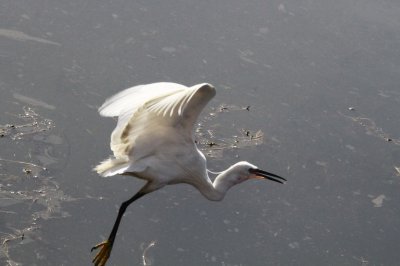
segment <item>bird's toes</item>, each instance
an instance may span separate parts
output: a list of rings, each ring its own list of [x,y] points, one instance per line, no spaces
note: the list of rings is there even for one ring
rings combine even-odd
[[[105,241],[98,244],[91,249],[92,251],[101,247],[100,251],[97,254],[93,259],[92,262],[95,266],[104,266],[106,263],[110,255],[111,251],[111,246],[109,242],[107,241]]]
[[[104,241],[96,245],[91,248],[91,252],[93,252],[93,250],[95,250],[99,248],[100,247],[102,247],[107,244],[108,241]]]

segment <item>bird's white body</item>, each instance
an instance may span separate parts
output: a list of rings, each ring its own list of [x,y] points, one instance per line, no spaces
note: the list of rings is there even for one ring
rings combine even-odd
[[[118,116],[118,123],[111,136],[111,149],[114,153],[114,158],[107,159],[94,169],[103,176],[109,176],[128,173],[152,182],[152,186],[154,190],[168,184],[187,183],[199,188],[212,189],[212,183],[207,174],[206,159],[195,143],[193,137],[193,126],[203,108],[215,94],[215,90],[210,84],[201,84],[191,87],[187,87],[179,84],[163,82],[134,87],[121,92],[106,101],[100,109],[100,114],[104,116]],[[205,192],[208,198],[217,200],[218,196]]]
[[[125,90],[108,99],[99,109],[100,114],[104,116],[118,116],[117,126],[112,133],[110,146],[114,156],[97,165],[94,170],[104,177],[112,176],[117,174],[130,175],[146,180],[147,184],[130,199],[122,204],[112,231],[107,241],[98,244],[93,249],[102,248],[93,261],[96,265],[105,265],[108,258],[123,214],[128,206],[137,199],[166,185],[185,183],[195,186],[207,199],[215,201],[222,200],[229,188],[244,181],[254,178],[266,178],[281,183],[285,179],[273,174],[260,170],[255,166],[247,162],[238,162],[219,174],[212,183],[208,175],[206,159],[194,142],[193,127],[199,115],[205,106],[215,94],[215,90],[212,85],[205,83],[189,87],[174,83],[161,82],[133,87]]]

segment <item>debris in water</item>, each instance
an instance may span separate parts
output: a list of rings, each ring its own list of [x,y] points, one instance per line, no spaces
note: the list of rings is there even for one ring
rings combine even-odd
[[[400,145],[400,139],[398,138],[392,138],[380,127],[376,125],[375,121],[369,118],[361,116],[354,116],[344,115],[343,113],[339,112],[338,111],[339,115],[340,115],[344,117],[352,120],[352,121],[357,123],[365,129],[367,135],[369,135],[377,137],[387,142],[390,142],[396,145]]]
[[[60,46],[61,46],[61,44],[56,42],[50,41],[45,39],[32,36],[22,32],[8,29],[0,29],[0,36],[19,41],[35,41],[40,43],[49,44]]]
[[[398,166],[394,166],[395,169],[397,173],[395,174],[398,176],[400,176],[400,167]]]
[[[155,246],[156,242],[156,240],[152,240],[154,241],[151,241],[147,247],[143,250],[142,257],[142,261],[144,266],[147,266],[152,265],[150,258],[149,260],[146,254],[149,249],[154,246]]]
[[[28,168],[23,168],[23,172],[28,175],[32,173],[32,170]]]
[[[17,117],[22,119],[26,121],[25,123],[13,125],[13,124],[0,125],[0,135],[3,137],[10,136],[12,140],[16,140],[21,139],[25,136],[35,134],[35,133],[47,131],[54,127],[54,124],[52,120],[43,118],[32,109],[33,108],[23,106],[24,113],[16,115]]]
[[[212,147],[219,144],[216,143],[211,141],[211,142],[206,143],[206,145],[210,146],[208,147]]]
[[[219,109],[220,113],[221,112],[228,110],[228,107],[224,106],[221,106]]]
[[[63,143],[63,139],[48,132],[54,127],[53,121],[40,116],[32,109],[28,107],[23,107],[23,114],[6,113],[4,114],[18,120],[0,125],[0,132],[3,136],[2,142],[12,140],[7,145],[13,145],[12,154],[8,154],[6,159],[0,156],[0,166],[1,170],[0,177],[0,217],[7,220],[7,226],[3,226],[0,236],[0,263],[5,262],[9,265],[22,265],[18,260],[18,250],[26,250],[23,245],[44,241],[41,230],[44,220],[65,218],[71,215],[63,209],[62,203],[77,200],[65,194],[60,188],[59,184],[46,172],[48,164],[42,158],[53,158],[56,162],[63,154],[56,145]],[[31,99],[27,99],[16,96],[24,101],[33,101]],[[33,102],[40,105],[50,107],[43,103]],[[25,178],[24,173],[30,177],[40,177],[38,178]],[[39,163],[32,163],[31,161],[39,160]],[[20,139],[27,141],[13,141]]]
[[[382,207],[383,205],[383,201],[388,199],[385,197],[386,196],[382,194],[377,197],[371,200],[374,205],[374,207]]]
[[[226,104],[222,104],[213,108],[213,112],[210,112],[208,116],[204,117],[201,122],[196,125],[195,134],[196,139],[195,142],[198,146],[200,150],[204,152],[206,156],[216,158],[222,158],[223,151],[227,150],[252,146],[256,146],[264,143],[264,134],[261,130],[241,129],[235,128],[235,134],[227,138],[216,135],[216,128],[221,127],[221,124],[215,123],[214,119],[220,116],[236,111],[240,111],[242,112],[250,109],[250,106],[242,107]],[[207,131],[206,128],[210,128]]]

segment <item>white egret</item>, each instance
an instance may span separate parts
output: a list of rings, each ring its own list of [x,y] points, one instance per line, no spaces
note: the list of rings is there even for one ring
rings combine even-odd
[[[148,182],[130,199],[122,203],[112,230],[107,240],[94,246],[92,250],[101,248],[92,261],[97,266],[105,265],[110,255],[119,225],[124,212],[131,203],[149,193],[171,184],[186,183],[195,187],[208,199],[214,201],[220,201],[231,187],[250,179],[266,179],[281,183],[286,180],[279,176],[259,169],[254,165],[247,162],[238,162],[219,174],[212,183],[209,177],[206,165],[206,158],[196,145],[193,136],[193,128],[196,121],[203,108],[215,94],[215,90],[212,85],[205,83],[189,87],[174,83],[164,82],[137,86],[125,90],[109,98],[99,109],[100,115],[110,117],[118,116],[118,124],[112,133],[110,146],[114,156],[100,163],[94,170],[104,177],[112,176],[117,174],[134,176]]]

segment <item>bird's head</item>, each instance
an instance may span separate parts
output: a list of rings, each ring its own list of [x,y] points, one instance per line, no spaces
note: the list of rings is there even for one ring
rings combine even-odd
[[[264,171],[260,169],[256,166],[245,161],[243,161],[235,164],[230,167],[227,171],[229,171],[231,175],[230,176],[231,182],[235,184],[238,184],[251,179],[264,179],[274,181],[283,184],[286,179],[277,175]]]

